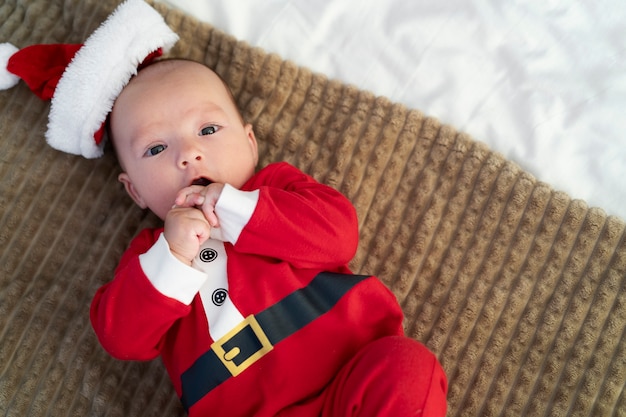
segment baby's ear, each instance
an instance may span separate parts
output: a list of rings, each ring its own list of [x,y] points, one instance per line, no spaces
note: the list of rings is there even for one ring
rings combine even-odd
[[[244,127],[245,132],[251,147],[251,149],[253,153],[255,165],[258,163],[258,146],[256,137],[253,128],[254,127],[250,124],[246,124]]]
[[[124,186],[126,191],[136,204],[143,209],[147,208],[147,205],[142,198],[135,188],[130,178],[127,173],[123,172],[118,175],[118,179]]]

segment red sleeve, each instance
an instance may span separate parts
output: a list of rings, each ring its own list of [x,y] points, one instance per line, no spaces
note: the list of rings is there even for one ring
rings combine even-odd
[[[156,358],[160,353],[159,346],[165,334],[175,321],[189,312],[190,307],[172,298],[164,296],[153,286],[143,272],[139,260],[139,255],[146,252],[154,243],[162,231],[146,229],[133,240],[121,260],[115,273],[115,278],[98,290],[92,301],[90,315],[92,325],[103,348],[115,358],[129,360],[148,360]]]
[[[277,163],[269,165],[250,180],[242,189],[249,191],[259,189],[259,198],[255,211],[236,242],[235,250],[269,257],[285,261],[297,268],[327,269],[347,264],[354,256],[358,243],[358,223],[355,209],[349,200],[335,189],[320,183],[287,163]]]

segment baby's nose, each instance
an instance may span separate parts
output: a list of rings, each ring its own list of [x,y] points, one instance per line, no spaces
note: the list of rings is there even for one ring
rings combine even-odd
[[[193,153],[195,154],[183,155],[183,156],[180,161],[181,166],[184,167],[195,161],[199,161],[198,162],[202,160],[202,156],[197,153]]]

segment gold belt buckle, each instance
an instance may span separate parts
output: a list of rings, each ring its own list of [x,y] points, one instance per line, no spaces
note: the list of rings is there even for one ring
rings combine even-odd
[[[260,358],[274,348],[256,319],[254,315],[250,315],[241,322],[222,337],[210,346],[220,360],[233,376],[237,376]]]

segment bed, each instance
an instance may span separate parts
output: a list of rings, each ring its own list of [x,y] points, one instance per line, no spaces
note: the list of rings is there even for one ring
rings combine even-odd
[[[556,189],[623,218],[626,214],[626,189],[622,180],[626,174],[626,53],[624,45],[626,10],[618,0],[603,0],[595,2],[543,2],[423,1],[325,0],[310,2],[304,0],[260,2],[249,0],[199,2],[188,0],[166,0],[171,4],[242,40],[316,71],[427,113],[468,133]]]
[[[626,215],[624,118],[626,95],[624,8],[615,0],[561,5],[554,2],[508,4],[476,2],[270,1],[193,2],[189,0],[150,1],[182,38],[169,55],[203,61],[227,79],[246,118],[255,125],[262,164],[284,159],[343,192],[354,203],[360,218],[361,246],[350,266],[356,272],[377,275],[396,295],[404,311],[406,334],[426,344],[440,359],[450,380],[448,416],[626,416]],[[141,228],[156,224],[156,218],[134,206],[116,179],[119,169],[110,148],[101,159],[89,160],[57,152],[43,143],[48,107],[23,86],[0,93],[0,413],[9,416],[123,416],[184,415],[160,362],[125,362],[112,359],[100,348],[89,323],[89,304],[96,289],[109,279],[126,244]],[[4,0],[0,2],[0,39],[22,47],[33,43],[82,42],[120,1]]]

